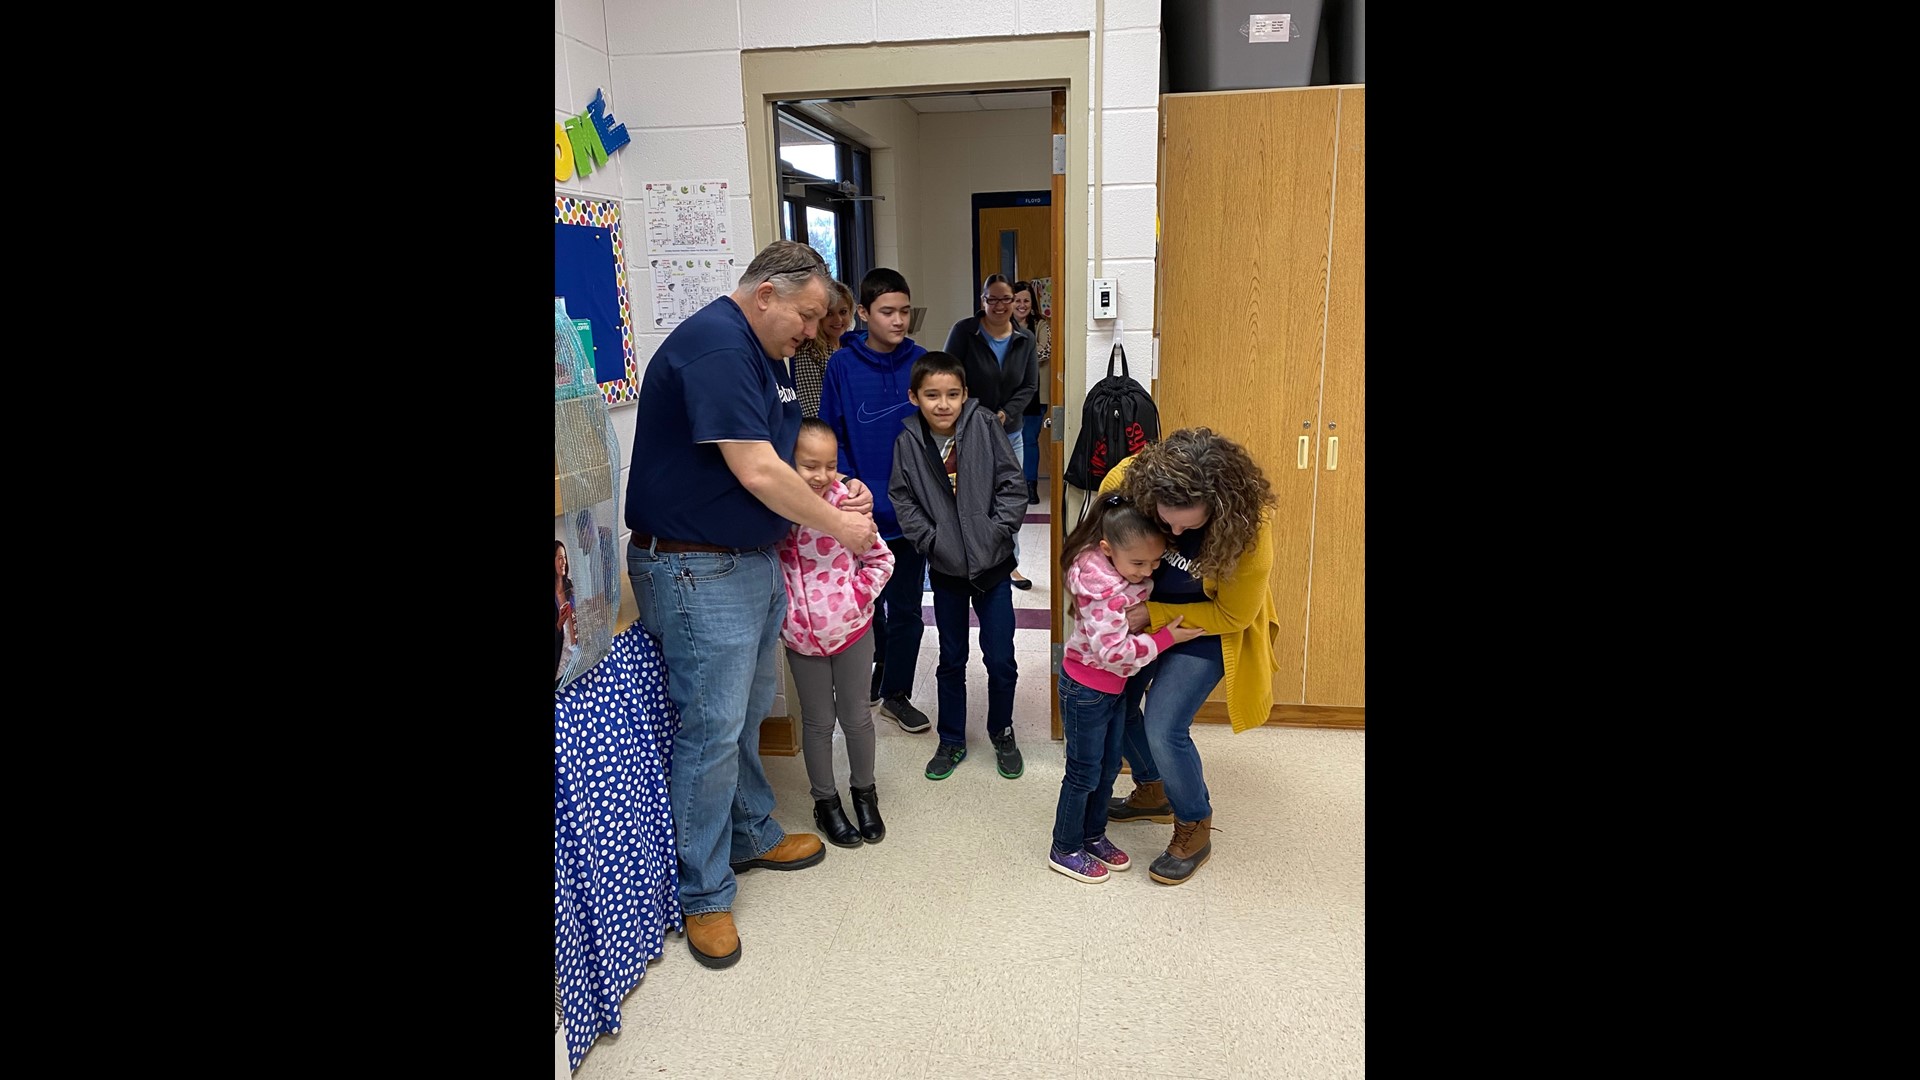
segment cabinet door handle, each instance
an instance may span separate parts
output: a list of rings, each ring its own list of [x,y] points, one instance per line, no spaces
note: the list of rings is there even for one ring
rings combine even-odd
[[[1308,460],[1310,448],[1310,436],[1299,436],[1296,469],[1303,470],[1308,468]]]
[[[1333,471],[1337,469],[1338,449],[1339,436],[1332,436],[1328,438],[1327,467],[1328,471]]]

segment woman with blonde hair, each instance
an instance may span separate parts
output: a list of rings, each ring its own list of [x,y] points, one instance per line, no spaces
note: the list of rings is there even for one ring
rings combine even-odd
[[[829,280],[828,312],[821,318],[816,337],[805,341],[791,359],[796,392],[803,410],[803,418],[818,418],[825,369],[829,359],[841,346],[841,337],[852,324],[854,303],[850,288],[838,280]]]
[[[1274,553],[1273,514],[1278,504],[1266,477],[1244,448],[1205,427],[1181,429],[1115,465],[1100,485],[1101,494],[1118,492],[1169,533],[1168,546],[1154,572],[1151,600],[1127,609],[1132,632],[1167,627],[1177,616],[1185,627],[1201,627],[1205,635],[1167,649],[1127,682],[1124,755],[1131,767],[1135,790],[1110,804],[1109,821],[1150,820],[1175,826],[1169,848],[1149,866],[1149,876],[1163,884],[1181,884],[1209,859],[1213,809],[1190,726],[1213,687],[1224,683],[1229,718],[1236,733],[1264,724],[1272,705],[1278,623],[1269,582]]]

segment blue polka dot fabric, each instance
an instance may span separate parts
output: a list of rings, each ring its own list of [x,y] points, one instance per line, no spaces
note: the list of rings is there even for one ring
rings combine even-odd
[[[662,955],[666,930],[682,927],[675,845],[667,783],[678,717],[667,691],[664,660],[653,640],[637,622],[614,638],[608,657],[555,694],[555,957],[571,1067],[576,1068],[600,1033],[621,1031],[621,999],[643,979],[646,964]]]

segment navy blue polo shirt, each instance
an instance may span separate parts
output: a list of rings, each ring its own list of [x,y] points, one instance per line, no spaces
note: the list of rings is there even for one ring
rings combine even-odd
[[[781,459],[791,464],[802,413],[786,359],[768,358],[746,317],[730,296],[719,297],[675,328],[649,361],[638,400],[624,516],[629,528],[655,537],[736,548],[762,548],[780,539],[792,526],[741,485],[725,462],[717,441],[760,441],[769,443]]]

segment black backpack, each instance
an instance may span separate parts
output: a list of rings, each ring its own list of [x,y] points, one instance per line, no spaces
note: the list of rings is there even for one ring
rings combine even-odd
[[[1130,376],[1122,344],[1116,342],[1110,355],[1108,375],[1093,386],[1085,399],[1082,422],[1075,447],[1064,469],[1065,482],[1088,492],[1088,503],[1115,462],[1135,454],[1159,438],[1158,410],[1146,388]]]

